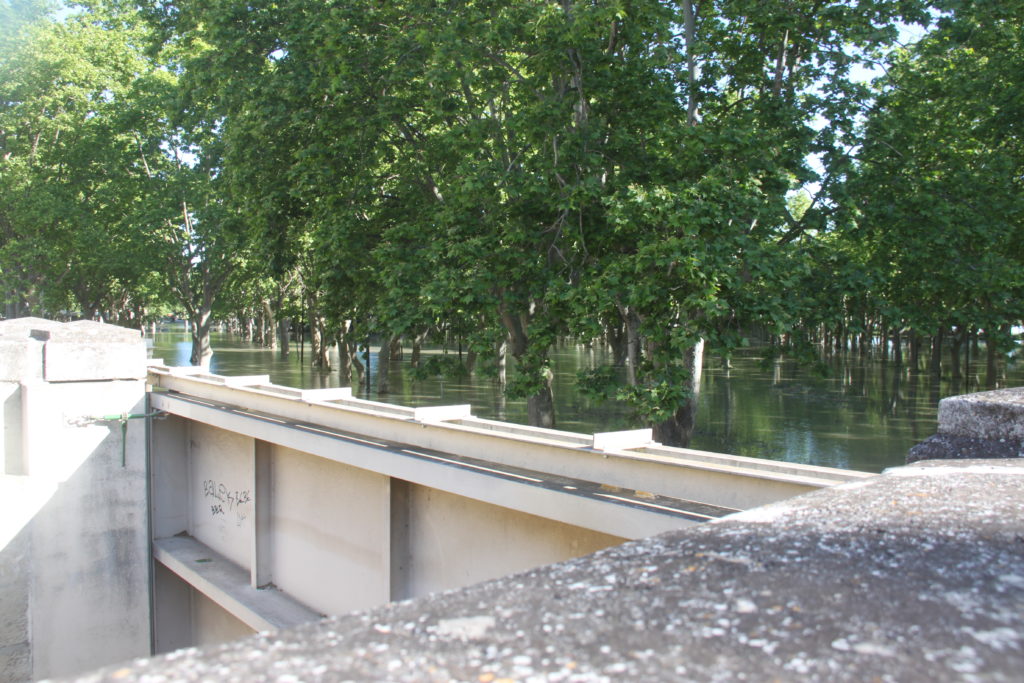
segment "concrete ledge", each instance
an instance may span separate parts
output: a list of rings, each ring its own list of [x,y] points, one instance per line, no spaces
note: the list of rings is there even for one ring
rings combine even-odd
[[[1024,462],[963,461],[956,463],[925,463],[734,515],[720,521],[629,543],[589,556],[451,592],[238,641],[216,649],[184,651],[103,670],[79,681],[201,680],[378,680],[401,681],[588,680],[774,680],[845,681],[956,680],[1019,681],[1024,660]]]
[[[250,573],[193,538],[181,536],[154,540],[154,558],[189,584],[197,588],[204,594],[252,629],[260,631],[290,627],[316,620],[322,616],[300,604],[274,588],[257,589],[250,586]]]

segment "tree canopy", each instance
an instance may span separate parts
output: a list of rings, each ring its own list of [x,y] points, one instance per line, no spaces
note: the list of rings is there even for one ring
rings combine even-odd
[[[418,341],[432,333],[450,336],[497,370],[510,395],[527,398],[533,424],[554,425],[549,352],[561,336],[608,340],[623,371],[602,367],[580,380],[592,393],[628,401],[664,442],[685,443],[692,428],[703,348],[726,355],[755,334],[774,339],[912,330],[923,335],[981,329],[994,340],[1022,319],[1021,9],[1018,3],[794,0],[786,3],[640,0],[432,2],[175,0],[135,4],[126,0],[90,0],[62,20],[52,19],[31,2],[18,29],[4,30],[0,63],[0,267],[9,302],[36,312],[76,311],[134,324],[164,309],[186,312],[196,334],[193,362],[208,360],[211,319],[251,308],[282,319],[303,318],[321,363],[332,341],[342,348],[342,373],[360,362],[355,351],[373,335],[387,349],[399,337]],[[899,26],[938,23],[917,45],[898,47]],[[882,64],[888,73],[871,85],[858,69]]]

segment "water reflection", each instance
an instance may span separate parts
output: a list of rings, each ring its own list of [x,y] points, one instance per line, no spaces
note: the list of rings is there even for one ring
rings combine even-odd
[[[802,463],[870,471],[901,464],[910,446],[934,433],[938,400],[943,396],[982,390],[983,363],[972,365],[968,374],[955,384],[948,376],[938,380],[925,370],[914,370],[855,353],[827,358],[818,369],[781,357],[766,366],[757,350],[747,350],[732,357],[730,367],[719,358],[711,358],[704,372],[694,448]],[[481,372],[464,379],[413,379],[407,356],[391,376],[392,394],[379,399],[410,406],[470,403],[478,417],[526,423],[526,401],[507,400],[492,379]],[[578,371],[607,361],[604,351],[590,346],[569,344],[553,351],[557,428],[586,433],[636,428],[626,406],[613,403],[601,404],[579,394],[573,385]],[[296,344],[289,357],[224,335],[215,335],[212,371],[228,375],[268,374],[274,383],[305,388],[339,387],[339,374],[309,367],[308,349],[302,361]],[[152,355],[174,365],[188,365],[190,338],[181,328],[158,333]],[[1024,386],[1024,367],[1018,362],[1007,367],[1005,386]],[[377,356],[372,350],[370,373],[375,377]],[[435,348],[423,354],[443,352]]]

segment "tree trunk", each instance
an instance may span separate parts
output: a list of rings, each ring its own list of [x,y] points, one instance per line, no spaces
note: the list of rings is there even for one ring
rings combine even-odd
[[[626,344],[624,327],[620,321],[613,325],[611,324],[607,325],[606,338],[612,353],[613,364],[617,366],[624,365],[626,358]]]
[[[964,368],[963,373],[965,377],[970,377],[970,364],[972,356],[972,348],[975,352],[977,350],[974,344],[974,340],[972,338],[974,334],[973,330],[967,329],[964,334],[965,339],[964,350]]]
[[[544,384],[541,390],[527,399],[527,407],[529,424],[536,427],[555,428],[555,416],[552,387],[552,373],[549,369],[545,369],[544,378]]]
[[[997,384],[997,335],[995,329],[986,329],[985,333],[986,339],[986,384],[989,389],[996,388]]]
[[[395,361],[400,361],[404,356],[401,336],[394,336],[390,345],[390,360]]]
[[[262,346],[272,349],[276,349],[277,324],[274,311],[268,298],[264,298],[262,302],[263,310],[263,320],[264,322],[262,330],[263,334],[261,341]]]
[[[626,380],[628,385],[636,386],[638,380],[637,375],[637,370],[640,359],[640,350],[641,342],[639,332],[640,319],[632,309],[627,307],[623,311],[623,318],[626,331]]]
[[[961,349],[963,341],[963,332],[961,328],[956,328],[953,333],[952,340],[950,347],[950,358],[952,366],[952,378],[958,381],[961,377],[962,370],[960,362],[961,354]]]
[[[914,328],[908,332],[910,339],[910,366],[916,371],[918,370],[920,358],[921,336]]]
[[[382,338],[378,353],[377,370],[377,391],[378,395],[387,395],[390,391],[390,382],[391,348],[394,337],[386,336]]]
[[[281,355],[283,357],[287,357],[290,352],[290,339],[291,319],[287,317],[281,317],[278,322],[278,332]]]
[[[497,380],[500,387],[505,387],[507,382],[507,365],[508,343],[503,341],[499,346],[497,352]]]
[[[353,352],[347,336],[344,333],[338,337],[339,375],[339,385],[343,387],[350,387],[352,384],[352,377],[353,369],[352,360]]]
[[[193,366],[199,366],[209,369],[213,353],[210,341],[211,323],[211,310],[203,308],[190,317],[190,323],[192,338],[192,346],[190,362]]]
[[[653,437],[655,441],[670,446],[687,447],[691,441],[696,421],[696,417],[699,399],[703,359],[704,341],[700,339],[685,355],[684,360],[690,372],[690,376],[686,387],[688,396],[676,410],[672,417],[653,426]]]
[[[412,350],[410,359],[410,363],[413,368],[417,368],[420,366],[422,349],[422,345],[429,334],[430,329],[429,327],[421,332],[414,335],[412,343]]]
[[[945,331],[943,327],[939,327],[932,339],[931,354],[929,365],[929,369],[931,373],[937,377],[941,374],[941,359],[944,334]]]

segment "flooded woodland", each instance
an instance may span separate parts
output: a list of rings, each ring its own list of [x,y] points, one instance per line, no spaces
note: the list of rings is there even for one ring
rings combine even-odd
[[[969,360],[969,371],[955,382],[947,368],[938,378],[923,365],[916,369],[883,357],[877,348],[868,353],[847,352],[824,355],[815,362],[784,356],[768,359],[764,349],[752,348],[736,352],[728,363],[712,355],[705,359],[693,449],[874,472],[903,463],[908,448],[935,432],[938,402],[942,397],[987,389],[984,347]],[[378,348],[371,347],[369,388],[354,389],[360,396],[410,406],[471,404],[477,417],[527,423],[526,401],[507,400],[494,379],[481,371],[465,377],[417,377],[410,363],[408,349],[391,374],[391,392],[378,397],[374,384]],[[613,401],[600,402],[580,394],[575,382],[579,372],[607,362],[607,350],[583,344],[563,343],[553,351],[555,413],[557,429],[588,433],[641,427],[627,406]],[[213,372],[226,375],[269,374],[273,383],[304,388],[341,386],[340,374],[311,367],[308,350],[293,344],[288,356],[228,334],[214,334]],[[183,327],[166,327],[154,337],[152,355],[172,365],[188,365],[191,339]],[[1024,363],[1011,357],[1002,367],[999,386],[1024,386]],[[458,349],[424,349],[424,354],[458,355]]]

